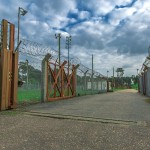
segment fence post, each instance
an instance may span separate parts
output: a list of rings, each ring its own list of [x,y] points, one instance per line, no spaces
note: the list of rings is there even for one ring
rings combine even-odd
[[[42,61],[42,66],[41,64],[42,69],[41,67],[42,72],[42,76],[40,77],[42,77],[41,82],[42,80],[41,87],[41,102],[46,102],[48,97],[47,96],[47,91],[48,87],[47,89],[48,85],[48,61],[51,56],[52,55],[48,53],[44,58]]]
[[[72,67],[74,72],[73,79],[73,86],[74,92],[73,96],[76,96],[76,92],[77,82],[77,68],[81,65],[77,64],[76,67],[74,64]]]
[[[85,73],[84,71],[84,88],[85,92],[87,89],[87,79],[86,75],[88,71],[88,69]]]

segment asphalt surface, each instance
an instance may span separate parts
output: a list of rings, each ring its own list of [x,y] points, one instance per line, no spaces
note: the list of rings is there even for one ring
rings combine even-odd
[[[77,97],[72,99],[40,104],[33,105],[25,109],[25,112],[20,110],[0,112],[0,150],[25,150],[23,149],[30,150],[150,150],[150,98],[140,95],[134,90],[124,90],[118,92],[89,96]]]
[[[28,111],[33,112],[62,115],[71,116],[79,116],[95,118],[108,119],[116,120],[131,121],[150,121],[150,99],[139,94],[138,94],[136,90],[122,90],[124,91],[119,91],[114,93],[102,94],[92,95],[80,97],[76,97],[72,99],[68,100],[54,101],[56,102],[46,103],[40,104],[32,106],[28,108]]]

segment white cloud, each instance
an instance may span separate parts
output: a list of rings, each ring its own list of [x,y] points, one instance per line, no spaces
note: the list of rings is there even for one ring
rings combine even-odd
[[[88,1],[84,1],[85,5],[90,9],[94,10],[94,14],[97,15],[102,14],[100,15],[104,15],[110,12],[115,7],[112,5],[112,1],[111,0],[105,1],[107,0],[91,0],[93,1],[89,0]]]
[[[123,19],[127,19],[134,15],[134,13],[138,10],[135,8],[130,7],[132,8],[120,8],[113,11],[110,16],[110,24],[114,25],[115,26],[119,25],[120,21],[125,20]]]
[[[82,19],[88,19],[90,15],[88,11],[81,11],[79,14],[79,18]]]
[[[85,47],[75,46],[70,50],[72,55],[76,57],[80,58],[81,62],[90,68],[91,68],[92,57],[92,53],[94,57],[94,69],[100,72],[105,75],[106,75],[108,69],[109,71],[109,75],[112,76],[113,74],[112,69],[113,71],[113,67],[117,68],[123,67],[125,71],[125,75],[130,76],[133,74],[136,74],[137,70],[135,70],[141,67],[141,65],[145,59],[146,55],[141,55],[131,56],[128,54],[118,54],[116,50],[113,49],[111,52],[109,52],[105,50],[103,50],[99,52],[99,50],[94,51],[90,51],[84,48]],[[79,50],[80,48],[80,52]]]
[[[132,0],[86,0],[62,0],[64,1],[56,0],[46,0],[42,1],[26,0],[18,0],[12,1],[10,0],[6,1],[0,0],[0,9],[1,11],[0,18],[4,18],[9,20],[11,22],[15,23],[17,28],[17,15],[19,6],[24,8],[28,10],[28,13],[23,17],[22,15],[21,18],[20,25],[21,29],[20,33],[22,37],[27,38],[27,39],[50,45],[56,49],[57,49],[57,41],[54,36],[54,34],[60,32],[62,33],[61,46],[64,53],[66,52],[65,47],[65,37],[69,32],[72,36],[72,45],[71,54],[81,59],[81,61],[91,68],[91,54],[93,53],[95,57],[95,69],[105,74],[107,70],[111,70],[112,66],[117,67],[129,67],[125,69],[127,74],[132,74],[136,72],[136,68],[140,68],[139,67],[144,59],[147,52],[147,47],[150,41],[149,42],[150,29],[149,31],[150,21],[150,1],[148,0],[139,0],[134,3],[132,7],[115,8],[118,6],[125,6],[131,3]],[[78,16],[76,17],[68,16],[69,12]],[[80,9],[78,6],[77,1],[80,5]],[[109,14],[108,18],[104,15]]]
[[[116,5],[123,5],[123,6],[131,3],[133,1],[131,0],[112,0],[112,2]]]

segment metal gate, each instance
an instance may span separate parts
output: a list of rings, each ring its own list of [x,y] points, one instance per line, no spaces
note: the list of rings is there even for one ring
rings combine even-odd
[[[14,47],[14,40],[15,26],[6,20],[3,19],[2,22],[1,26],[0,45],[0,110],[4,110],[14,108],[16,105],[17,94],[18,78],[18,52],[15,52]]]
[[[47,54],[43,60],[42,65],[42,88],[42,101],[52,101],[57,100],[64,99],[68,98],[73,97],[76,95],[76,71],[79,66],[80,65],[71,65],[68,69],[67,61],[64,61],[59,67],[59,64],[56,59],[56,61],[53,61],[50,57],[52,56],[49,54]]]

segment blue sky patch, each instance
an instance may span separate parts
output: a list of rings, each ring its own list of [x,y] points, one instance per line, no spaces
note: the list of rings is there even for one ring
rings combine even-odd
[[[116,9],[128,7],[132,7],[135,3],[137,0],[133,0],[132,2],[126,5],[116,5],[115,7]]]
[[[77,20],[78,18],[78,14],[77,13],[69,12],[67,16],[69,18],[73,18]]]
[[[107,14],[103,16],[102,17],[102,21],[105,23],[109,23],[110,13]]]

